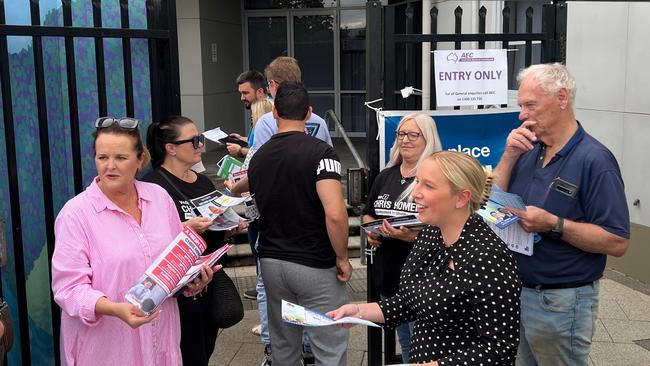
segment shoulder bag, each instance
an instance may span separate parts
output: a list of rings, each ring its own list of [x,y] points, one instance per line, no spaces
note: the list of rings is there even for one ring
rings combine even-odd
[[[244,308],[238,291],[232,280],[223,269],[214,273],[212,281],[208,286],[207,291],[209,298],[209,319],[214,326],[218,328],[228,328],[236,324],[244,318]],[[161,169],[155,169],[184,200],[191,204],[191,202]]]

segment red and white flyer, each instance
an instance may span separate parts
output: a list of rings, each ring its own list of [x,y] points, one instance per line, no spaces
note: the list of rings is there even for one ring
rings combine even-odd
[[[212,266],[233,246],[225,245],[209,255],[201,256],[207,247],[206,243],[196,231],[190,226],[186,226],[172,241],[125,295],[125,299],[140,308],[144,314],[149,314],[157,309],[168,297],[172,296],[180,289],[199,275],[202,265]]]

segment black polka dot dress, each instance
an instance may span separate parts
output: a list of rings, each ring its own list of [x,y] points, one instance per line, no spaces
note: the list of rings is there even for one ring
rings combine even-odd
[[[466,223],[458,241],[449,247],[444,246],[440,230],[430,226],[421,231],[405,264],[401,274],[399,292],[394,296],[379,303],[388,326],[395,326],[407,321],[416,320],[411,346],[410,363],[438,361],[439,365],[514,365],[519,339],[519,299],[521,287],[516,263],[509,249],[483,221],[478,215],[472,215]],[[450,259],[454,264],[455,270],[449,268]]]

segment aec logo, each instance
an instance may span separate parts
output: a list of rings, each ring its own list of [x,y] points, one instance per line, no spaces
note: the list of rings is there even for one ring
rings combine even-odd
[[[494,57],[480,57],[474,58],[474,56],[473,52],[462,52],[459,56],[456,52],[453,52],[449,53],[446,59],[451,62],[457,63],[459,62],[490,61],[494,61]]]

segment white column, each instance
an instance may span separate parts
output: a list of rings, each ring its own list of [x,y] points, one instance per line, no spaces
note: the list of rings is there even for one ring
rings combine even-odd
[[[430,67],[432,57],[430,43],[426,42],[422,44],[422,110],[430,110],[430,97],[432,89],[430,83]],[[431,25],[430,10],[432,6],[432,0],[423,0],[422,7],[422,34],[431,34]]]

